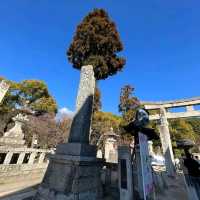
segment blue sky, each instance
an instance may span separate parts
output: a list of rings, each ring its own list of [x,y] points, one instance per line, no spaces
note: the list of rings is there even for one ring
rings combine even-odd
[[[127,60],[124,70],[116,75],[105,80],[99,82],[102,95],[103,110],[117,113],[119,100],[120,88],[126,84],[130,84],[134,86],[136,90],[136,95],[142,100],[171,100],[196,96],[200,96],[200,0],[169,0],[165,1],[161,0],[75,0],[61,0],[57,1],[53,0],[0,0],[0,75],[12,80],[17,81],[28,79],[37,79],[44,80],[48,85],[50,92],[55,98],[60,108],[66,107],[74,111],[75,102],[79,80],[79,71],[72,68],[66,57],[65,53],[71,41],[77,25],[88,12],[95,8],[103,8],[107,10],[111,17],[116,23],[121,36],[121,39],[124,44],[124,50],[121,54],[125,56]]]

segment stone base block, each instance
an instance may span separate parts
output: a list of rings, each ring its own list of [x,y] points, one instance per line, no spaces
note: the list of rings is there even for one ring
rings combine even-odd
[[[76,156],[87,156],[92,157],[90,156],[96,157],[96,151],[97,153],[96,146],[87,144],[75,143],[62,143],[64,144],[59,144],[56,149],[56,154],[62,154]]]
[[[90,152],[93,147],[92,146],[90,150],[89,144],[85,146],[85,151],[83,146],[78,144],[76,149],[74,144],[70,145],[62,144],[64,145],[59,145],[56,151],[56,154],[50,157],[50,162],[45,175],[42,183],[34,199],[35,200],[96,200],[101,199],[102,191],[100,176],[101,163],[96,157],[90,156],[89,157],[90,153],[85,152]],[[78,155],[78,152],[86,153],[87,156],[82,156]],[[76,155],[72,155],[74,151]],[[70,150],[70,146],[72,147]]]

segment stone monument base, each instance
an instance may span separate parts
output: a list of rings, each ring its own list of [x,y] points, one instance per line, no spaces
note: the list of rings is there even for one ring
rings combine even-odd
[[[58,145],[55,155],[50,156],[50,162],[45,175],[43,181],[38,190],[34,200],[95,200],[102,199],[102,190],[100,178],[100,174],[101,162],[96,157],[96,150],[95,146],[85,144],[73,143],[64,144]]]
[[[22,139],[24,138],[18,137],[20,138],[16,137],[12,137],[2,136],[4,137],[0,138],[0,146],[6,146],[15,148],[20,147],[25,147],[25,140]]]

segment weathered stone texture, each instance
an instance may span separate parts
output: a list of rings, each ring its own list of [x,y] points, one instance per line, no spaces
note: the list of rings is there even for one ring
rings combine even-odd
[[[169,130],[168,123],[166,115],[166,112],[164,108],[161,108],[161,118],[159,127],[160,137],[162,145],[163,152],[165,159],[166,170],[168,174],[168,175],[173,176],[175,175],[174,158],[172,147],[170,134]]]
[[[71,142],[80,143],[89,143],[89,137],[91,121],[92,112],[93,102],[95,87],[95,80],[94,75],[93,66],[89,65],[87,66],[83,66],[81,70],[81,75],[80,80],[79,87],[76,104],[76,114],[74,117],[71,127],[69,139],[70,144]]]
[[[28,116],[23,116],[22,114],[18,114],[17,116],[13,118],[14,123],[15,121],[15,126],[8,131],[4,133],[4,136],[0,138],[0,144],[1,146],[14,147],[23,147],[25,143],[24,136],[24,134],[22,130],[22,126],[24,122],[28,120],[27,117]]]
[[[47,173],[46,173],[42,183],[38,192],[38,196],[35,198],[40,200],[45,199],[45,200],[50,199],[58,199],[57,194],[64,199],[71,199],[75,200],[77,195],[78,195],[77,199],[85,199],[83,200],[90,199],[100,199],[101,195],[100,167],[94,161],[93,166],[91,162],[87,163],[88,162],[81,162],[77,161],[76,163],[72,162],[67,164],[65,163],[58,163],[53,159],[48,167]],[[88,198],[86,194],[91,194],[90,198]],[[94,196],[95,194],[95,198],[91,198]]]

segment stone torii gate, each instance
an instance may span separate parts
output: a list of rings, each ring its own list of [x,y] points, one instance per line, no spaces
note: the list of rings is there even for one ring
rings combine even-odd
[[[168,119],[182,118],[193,117],[199,117],[200,115],[200,110],[195,110],[194,106],[196,105],[200,105],[200,97],[194,97],[196,98],[177,100],[171,101],[151,102],[142,102],[142,103],[147,110],[159,110],[159,114],[150,115],[150,120],[158,120],[159,122],[159,129],[161,142],[163,151],[165,158],[166,170],[168,175],[173,176],[175,172],[174,163],[174,156],[173,154],[171,141],[169,129],[168,124]],[[170,110],[168,109],[175,108],[179,108],[177,107],[181,107],[185,108],[185,111],[179,112],[170,112]]]

